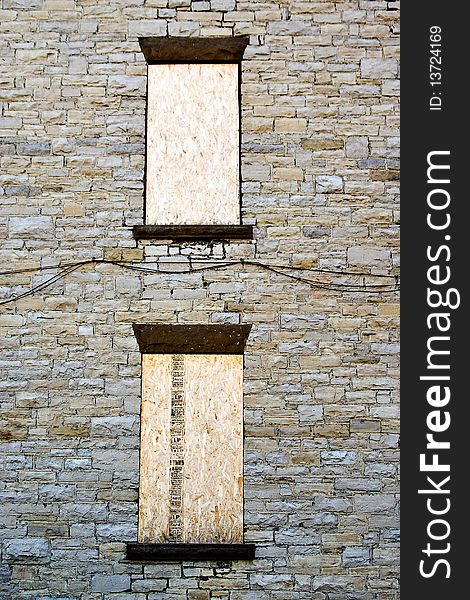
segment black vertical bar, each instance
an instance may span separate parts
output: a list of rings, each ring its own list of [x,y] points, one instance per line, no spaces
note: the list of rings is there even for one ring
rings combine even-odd
[[[465,99],[467,20],[467,5],[428,1],[424,3],[409,2],[402,6],[401,20],[402,102],[402,282],[402,502],[401,598],[405,600],[455,598],[466,597],[466,542],[470,528],[466,519],[467,495],[467,415],[469,399],[465,383],[467,356],[466,343],[470,330],[466,315],[467,285],[464,264],[466,257],[468,192],[465,185],[467,148],[468,112]],[[432,354],[433,350],[449,351],[449,354]],[[433,441],[442,442],[445,446],[433,447]],[[432,461],[436,461],[436,470],[430,471]],[[425,457],[420,469],[420,454]]]

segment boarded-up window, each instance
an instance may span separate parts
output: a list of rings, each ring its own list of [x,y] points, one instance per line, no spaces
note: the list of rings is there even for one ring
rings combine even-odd
[[[140,44],[148,62],[147,136],[145,222],[147,226],[241,225],[240,199],[240,68],[242,56],[248,41],[246,36],[229,38],[141,38]]]
[[[243,534],[243,508],[242,365],[242,356],[219,355],[144,355],[142,367],[142,409],[141,424],[139,542],[154,542],[241,543]]]
[[[243,543],[243,348],[251,326],[204,326],[134,325],[142,353],[142,398],[138,541],[142,543]]]
[[[148,77],[146,223],[151,224],[236,224],[240,222],[238,64],[159,64],[149,65]]]

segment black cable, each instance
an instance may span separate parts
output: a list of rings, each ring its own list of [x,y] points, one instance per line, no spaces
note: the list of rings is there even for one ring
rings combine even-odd
[[[31,295],[48,287],[57,281],[81,267],[84,263],[82,262],[61,270],[61,271],[52,277],[41,283],[33,287],[29,290],[13,297],[5,300],[0,301],[0,305],[3,305],[11,303],[23,298]]]
[[[137,270],[142,272],[151,273],[184,274],[202,271],[212,270],[224,268],[231,266],[242,265],[256,266],[273,272],[282,275],[288,275],[283,271],[294,268],[289,266],[270,265],[257,261],[253,261],[241,259],[239,261],[235,261],[222,264],[215,264],[198,267],[191,267],[186,270],[171,271],[167,270],[155,269],[143,266],[137,266],[130,263],[124,263],[116,261],[111,261],[115,264],[125,268]],[[348,288],[359,288],[362,290],[364,286],[357,284],[332,284],[339,289]],[[313,284],[316,283],[306,279],[294,276],[290,276],[299,281]],[[390,284],[382,284],[374,285],[370,284],[368,288],[381,287]],[[360,275],[356,273],[350,273],[349,275],[359,276],[363,277],[366,275]],[[385,276],[393,279],[397,282],[397,276]],[[368,277],[376,277],[369,274]]]
[[[308,285],[314,288],[340,292],[381,293],[391,293],[399,290],[398,277],[389,275],[378,275],[377,277],[395,278],[395,286],[391,288],[385,288],[386,284],[371,285],[337,284],[333,283],[325,284],[317,282],[285,272],[285,270],[299,270],[317,273],[334,273],[326,270],[305,269],[298,267],[271,265],[262,262],[242,259],[223,263],[211,264],[199,267],[191,267],[187,270],[172,271],[168,270],[154,269],[140,265],[113,260],[97,259],[91,259],[64,265],[59,272],[45,281],[20,294],[8,299],[0,301],[0,306],[11,303],[34,294],[52,285],[57,281],[83,266],[90,264],[111,264],[132,270],[155,274],[179,274],[218,269],[238,265],[256,266],[278,275],[283,276]],[[61,267],[55,266],[44,266],[46,267],[31,268],[1,272],[0,275],[5,275],[47,270]],[[333,272],[336,274],[367,277],[376,277],[376,275],[341,272]]]
[[[386,284],[371,285],[349,284],[330,284],[326,285],[286,273],[282,269],[289,269],[292,267],[275,267],[256,261],[248,261],[240,258],[240,261],[225,264],[209,265],[202,267],[196,267],[185,270],[171,271],[166,270],[154,269],[133,265],[129,263],[121,263],[117,262],[113,263],[125,268],[137,270],[143,272],[155,274],[155,273],[170,274],[184,274],[202,271],[217,269],[240,264],[259,267],[272,272],[318,288],[336,291],[341,291],[345,290],[352,291],[372,291],[372,288],[382,288],[373,291],[377,293],[384,291],[390,292],[398,289],[397,277],[393,276],[387,276],[395,278],[395,286],[390,289],[382,289]]]
[[[377,288],[382,286],[368,286],[368,287],[350,284],[322,284],[303,278],[280,271],[268,265],[256,265],[260,266],[266,270],[282,276],[290,278],[319,289],[323,289],[333,291],[339,291],[362,292],[379,293],[397,291],[397,287],[390,289],[378,289],[374,290],[370,288]],[[250,265],[250,262],[245,263]]]
[[[228,261],[208,264],[204,266],[196,267],[191,266],[191,262],[195,260],[190,258],[190,269],[174,271],[168,270],[156,269],[143,265],[137,265],[130,263],[115,260],[97,259],[92,259],[83,261],[79,264],[113,264],[122,267],[152,274],[159,273],[177,274],[220,269],[241,264],[255,266],[276,272],[274,269],[278,269],[279,271],[288,270],[305,271],[313,273],[325,273],[359,277],[377,277],[395,279],[395,288],[399,280],[397,275],[370,274],[341,271],[333,271],[318,269],[313,269],[276,264],[272,265],[258,261],[240,259],[236,261]],[[0,276],[14,273],[38,271],[41,267],[34,267],[32,268],[15,271],[0,272]],[[363,289],[364,286],[345,284],[332,284],[340,289],[352,287]],[[58,268],[58,266],[44,266],[42,270]],[[387,284],[378,284],[377,286],[369,284],[368,288],[381,287]],[[64,266],[66,267],[73,266],[80,263],[72,263]],[[313,283],[301,278],[297,280]]]
[[[289,265],[270,264],[269,266],[275,268],[326,274],[339,275],[364,276],[378,278],[391,278],[396,279],[396,275],[374,274],[364,272],[346,271],[330,269],[321,269],[305,267],[300,267]],[[25,273],[41,270],[49,270],[62,267],[75,266],[78,262],[61,265],[49,265],[12,270],[0,272],[0,276]],[[251,263],[261,266],[267,264],[260,261],[253,261],[242,259],[234,261],[217,261],[220,267]],[[94,263],[98,264],[102,263],[117,264],[121,265],[126,264],[121,261],[102,259],[90,259],[85,261],[81,261],[81,264]],[[210,262],[211,259],[196,259],[190,256],[189,260],[193,262]],[[205,270],[206,267],[195,267],[191,270]],[[215,264],[206,268],[218,268]]]

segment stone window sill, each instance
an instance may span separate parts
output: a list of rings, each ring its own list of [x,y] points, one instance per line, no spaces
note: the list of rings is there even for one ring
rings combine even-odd
[[[126,548],[126,558],[129,560],[165,562],[186,560],[191,561],[221,561],[244,560],[253,560],[255,557],[255,544],[204,544],[188,543],[190,544],[176,543],[159,544],[149,543],[127,543]]]
[[[135,239],[186,241],[218,241],[249,240],[253,239],[253,225],[135,225],[133,228],[133,234]]]

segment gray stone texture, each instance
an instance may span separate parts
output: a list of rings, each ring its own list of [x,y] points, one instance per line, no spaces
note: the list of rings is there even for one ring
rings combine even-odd
[[[357,0],[345,2],[230,0],[4,0],[0,5],[0,30],[3,42],[0,82],[0,270],[46,267],[95,258],[160,269],[156,275],[113,265],[86,265],[33,295],[0,307],[0,424],[1,600],[398,600],[398,294],[352,291],[340,286],[384,283],[373,275],[395,274],[398,261],[398,11],[387,10],[388,2]],[[167,323],[253,323],[245,358],[245,541],[257,544],[254,562],[154,564],[125,561],[125,541],[136,541],[139,464],[140,356],[131,323],[156,321]],[[139,35],[209,36],[250,35],[242,70],[242,215],[245,223],[254,225],[255,240],[242,243],[204,243],[134,242],[131,227],[142,223],[145,152],[146,65],[138,43]],[[243,258],[299,268],[330,270],[341,274],[290,271],[318,284],[314,288],[260,267],[236,264],[222,269],[186,272],[200,260],[230,262]],[[0,275],[0,300],[26,291],[55,274],[55,270]]]

